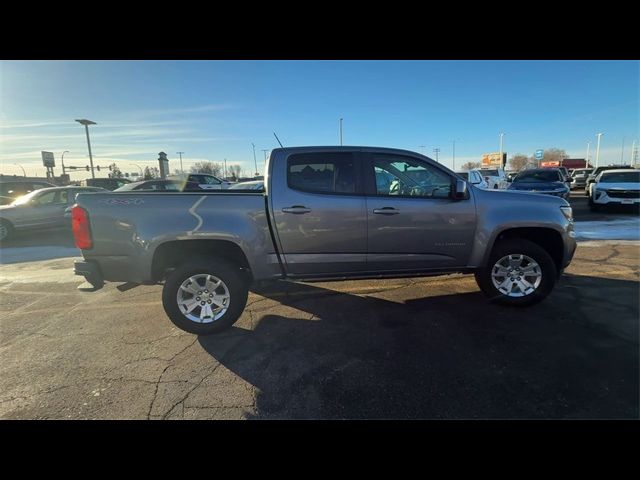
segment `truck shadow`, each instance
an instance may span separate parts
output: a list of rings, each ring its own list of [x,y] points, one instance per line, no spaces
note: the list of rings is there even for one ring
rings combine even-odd
[[[638,282],[568,275],[546,302],[523,310],[492,305],[478,292],[428,297],[399,303],[380,298],[342,293],[309,284],[288,284],[284,296],[280,290],[264,290],[259,293],[284,305],[260,308],[260,303],[250,306],[256,327],[251,331],[235,328],[227,334],[199,338],[200,345],[215,359],[256,388],[255,413],[250,418],[332,419],[387,418],[624,418],[638,417]],[[597,323],[616,317],[615,325]]]

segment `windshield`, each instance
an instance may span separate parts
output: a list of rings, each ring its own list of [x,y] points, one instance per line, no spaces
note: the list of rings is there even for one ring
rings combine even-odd
[[[40,193],[41,193],[41,190],[36,190],[20,197],[11,203],[11,205],[22,205],[28,203],[36,196]]]
[[[600,180],[600,183],[640,183],[640,171],[630,171],[628,172],[604,173],[603,174]]]
[[[514,182],[540,183],[553,182],[559,182],[559,176],[557,170],[533,170],[520,173],[514,180]]]

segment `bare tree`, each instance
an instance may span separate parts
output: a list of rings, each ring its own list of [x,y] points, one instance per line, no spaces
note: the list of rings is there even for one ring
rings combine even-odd
[[[517,171],[524,169],[530,161],[529,157],[523,154],[517,154],[513,155],[509,162],[510,169]]]
[[[109,167],[110,172],[109,175],[110,178],[121,178],[124,176],[122,172],[115,163],[112,163]]]
[[[467,170],[477,169],[481,168],[481,162],[474,162],[470,161],[468,162],[467,162],[461,166],[461,169],[464,170],[469,171]]]
[[[560,162],[564,159],[568,157],[565,150],[556,148],[552,148],[545,150],[541,162]]]
[[[202,161],[194,164],[190,169],[191,173],[199,173],[210,174],[219,177],[222,175],[223,167],[221,163],[208,161]]]
[[[231,177],[236,181],[241,177],[242,167],[239,165],[232,165],[227,168],[230,177]]]
[[[146,166],[144,170],[143,179],[146,180],[152,180],[150,179],[160,178],[160,172],[158,168],[159,167],[150,167]]]

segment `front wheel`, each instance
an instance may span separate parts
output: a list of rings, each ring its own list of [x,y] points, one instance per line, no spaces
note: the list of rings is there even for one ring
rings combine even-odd
[[[199,335],[207,335],[219,332],[228,328],[235,323],[242,313],[246,304],[248,293],[248,287],[241,275],[240,269],[229,261],[217,258],[204,258],[200,260],[188,263],[177,268],[167,276],[162,295],[163,306],[167,315],[178,328]]]
[[[518,306],[527,306],[540,302],[551,292],[556,282],[557,270],[551,256],[539,245],[524,239],[507,239],[499,242],[494,248],[489,259],[488,266],[480,269],[474,274],[479,287],[491,301],[505,305]]]

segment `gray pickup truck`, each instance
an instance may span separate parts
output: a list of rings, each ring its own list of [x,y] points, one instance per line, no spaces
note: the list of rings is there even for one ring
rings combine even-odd
[[[148,284],[164,282],[162,301],[166,313],[178,328],[197,334],[212,334],[230,326],[241,316],[251,284],[269,280],[329,280],[440,275],[457,272],[474,274],[480,288],[492,301],[515,306],[531,305],[547,297],[565,267],[570,263],[576,247],[571,206],[561,198],[526,193],[478,190],[439,163],[417,153],[395,149],[367,147],[298,147],[273,149],[267,165],[264,192],[234,190],[200,193],[166,193],[124,192],[80,194],[71,215],[75,240],[84,258],[75,261],[75,272],[99,289],[105,280]]]

